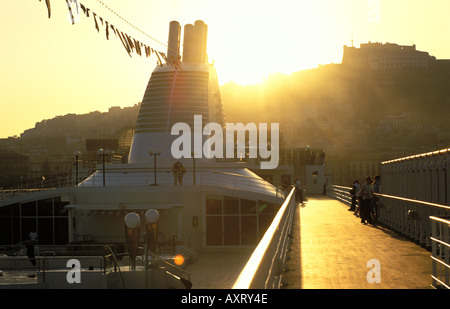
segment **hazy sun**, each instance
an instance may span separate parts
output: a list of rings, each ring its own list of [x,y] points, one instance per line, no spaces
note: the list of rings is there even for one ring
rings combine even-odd
[[[256,1],[252,0],[240,1],[231,0],[222,5],[214,1],[211,9],[204,13],[206,17],[205,21],[208,25],[208,50],[209,60],[214,62],[218,71],[220,84],[232,81],[245,85],[258,83],[264,80],[270,74],[279,72],[286,74],[315,67],[319,64],[325,64],[329,58],[330,48],[327,48],[326,43],[335,43],[326,38],[333,34],[333,29],[330,29],[330,24],[320,23],[316,16],[325,14],[322,7],[309,1],[290,0],[270,1]],[[337,52],[343,47],[337,44]]]

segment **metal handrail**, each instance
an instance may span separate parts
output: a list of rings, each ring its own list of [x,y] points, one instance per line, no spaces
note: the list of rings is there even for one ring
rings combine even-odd
[[[285,197],[285,192],[267,181],[258,177],[227,172],[201,169],[195,170],[196,185],[215,185],[215,184],[227,186],[234,189],[239,189],[246,188],[250,190],[265,193],[271,193],[278,197]],[[105,175],[106,186],[135,185],[150,185],[154,184],[154,172],[152,168],[138,169],[128,169],[116,168],[114,169],[107,169]],[[65,186],[61,186],[49,188],[20,189],[12,190],[0,190],[0,200],[6,200],[13,197],[30,194],[41,191],[53,190],[57,188],[70,187],[70,183]],[[158,185],[173,185],[174,181],[172,171],[168,169],[159,169],[156,173]],[[77,185],[79,186],[103,186],[103,170],[99,170]],[[193,181],[194,169],[187,169],[184,178],[184,185],[192,185]],[[221,175],[219,182],[213,175]]]
[[[445,288],[450,289],[450,220],[446,219],[450,217],[450,206],[407,198],[378,193],[374,193],[380,200],[381,204],[378,205],[377,217],[377,221],[382,223],[391,229],[433,252],[431,257],[433,266],[432,277],[432,286],[436,288]],[[331,186],[330,191],[332,196],[347,205],[351,198],[348,191],[351,187],[337,186]]]
[[[432,288],[443,288],[450,289],[450,220],[443,218],[432,216],[430,218],[432,225],[432,236],[430,237],[432,242]]]
[[[265,194],[270,193],[278,197],[284,197],[284,191],[275,186],[267,181],[256,176],[244,175],[221,171],[198,169],[195,171],[196,179],[196,185],[218,185],[234,189],[238,189],[242,190],[244,188],[251,191],[260,192]],[[106,170],[105,177],[106,186],[147,185],[154,185],[155,172],[151,169],[127,169],[126,171],[121,169],[111,170]],[[163,186],[174,185],[174,177],[171,170],[166,169],[156,170],[156,185]],[[79,184],[80,187],[87,186],[103,186],[103,175],[101,169]],[[187,169],[183,179],[183,185],[193,185],[193,170]],[[222,177],[214,177],[214,175],[219,175]]]
[[[106,249],[104,250],[111,252],[107,255],[106,253],[104,256],[104,273],[106,273],[106,267],[108,258],[112,257],[115,265],[114,270],[117,269],[118,269],[119,275],[121,279],[122,285],[122,286],[125,290],[125,284],[124,279],[115,254],[113,250],[112,250],[110,246],[106,245],[104,248]]]
[[[295,198],[294,196],[295,188],[292,188],[288,196],[276,215],[274,219],[243,269],[234,284],[233,289],[244,289],[257,288],[261,289],[274,288],[280,288],[281,274],[283,270],[283,264],[285,260],[287,251],[288,239],[291,232],[295,209]]]
[[[374,193],[379,199],[376,216],[378,221],[399,234],[413,241],[430,250],[431,250],[431,241],[430,237],[432,233],[431,223],[429,217],[431,216],[444,217],[450,215],[450,206],[407,198],[378,193]],[[331,196],[343,203],[349,205],[351,197],[348,191],[351,187],[338,186],[334,185],[330,187]]]

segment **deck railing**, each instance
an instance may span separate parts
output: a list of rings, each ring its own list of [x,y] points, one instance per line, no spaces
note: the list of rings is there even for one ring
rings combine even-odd
[[[234,189],[254,191],[273,195],[284,198],[287,192],[284,189],[276,186],[263,179],[256,176],[238,174],[229,172],[204,170],[199,169],[195,171],[195,177],[193,170],[188,170],[183,178],[183,185],[215,185]],[[118,169],[114,170],[107,170],[105,174],[105,186],[150,186],[154,185],[163,186],[169,186],[174,185],[174,176],[170,170],[157,170],[155,180],[155,172],[151,169],[131,170],[133,169],[125,170]],[[40,191],[65,187],[63,186],[48,187],[29,189],[15,188],[17,189],[0,190],[0,200],[5,200],[12,197],[30,194]],[[101,170],[93,174],[87,179],[77,185],[79,186],[92,186],[99,187],[103,186],[103,174]]]
[[[432,224],[432,235],[431,239],[432,243],[432,288],[443,288],[450,289],[450,222],[449,218],[440,218],[432,216],[430,217]]]
[[[215,185],[234,189],[255,191],[267,194],[272,194],[280,197],[284,197],[285,192],[267,181],[256,176],[236,174],[231,172],[203,170],[195,170],[195,181],[194,178],[194,172],[188,169],[183,178],[183,185]],[[174,176],[171,170],[160,170],[156,171],[156,178],[153,170],[118,170],[105,172],[105,186],[144,185],[152,185],[167,186],[174,185]],[[99,171],[78,185],[81,186],[103,186],[103,171]]]
[[[422,201],[384,194],[375,194],[379,199],[376,216],[377,221],[401,235],[430,250],[431,250],[431,240],[432,230],[430,216],[442,217],[446,217],[450,216],[450,206]],[[351,204],[351,197],[349,193],[350,187],[332,185],[328,193],[334,198],[347,205]]]
[[[232,289],[276,289],[280,288],[281,282],[281,277],[284,267],[284,263],[286,258],[289,241],[291,235],[294,216],[296,207],[295,196],[295,189],[292,188],[284,203],[280,208],[274,219],[248,261],[239,276]]]
[[[443,287],[450,288],[450,220],[450,206],[383,194],[374,194],[379,200],[376,210],[376,220],[385,226],[428,250],[432,250],[433,270],[433,282],[432,286],[439,288]],[[349,193],[350,187],[338,186],[330,186],[329,194],[334,198],[347,205],[350,205],[351,197]]]

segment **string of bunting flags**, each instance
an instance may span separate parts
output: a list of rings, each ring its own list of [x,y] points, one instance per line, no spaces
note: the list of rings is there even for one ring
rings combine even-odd
[[[104,27],[106,38],[108,41],[110,37],[110,32],[114,33],[115,37],[119,38],[129,56],[132,57],[132,53],[149,58],[152,54],[156,54],[158,65],[163,65],[163,60],[167,63],[171,65],[176,69],[181,69],[179,61],[180,60],[173,57],[168,58],[166,54],[155,49],[145,44],[125,33],[81,3],[77,0],[66,0],[66,2],[72,24],[76,24],[75,18],[75,14],[79,16],[80,14],[80,9],[87,18],[93,17],[95,28],[99,33],[101,27]],[[48,13],[48,18],[51,18],[51,5],[50,0],[45,0]],[[146,35],[146,34],[131,24],[109,8],[102,2],[99,2],[123,20],[138,30]]]

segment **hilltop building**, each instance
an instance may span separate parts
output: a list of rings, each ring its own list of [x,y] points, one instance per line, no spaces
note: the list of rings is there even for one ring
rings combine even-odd
[[[416,49],[416,45],[409,46],[405,45],[400,45],[393,43],[387,43],[383,44],[378,42],[369,42],[364,44],[360,44],[360,48],[345,46],[344,44],[344,50],[342,64],[345,66],[353,68],[368,68],[372,70],[386,71],[395,70],[427,69],[436,64],[436,58],[427,52],[419,51]]]

